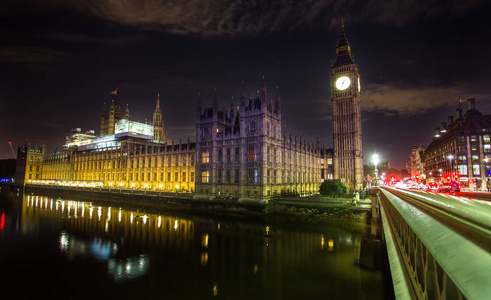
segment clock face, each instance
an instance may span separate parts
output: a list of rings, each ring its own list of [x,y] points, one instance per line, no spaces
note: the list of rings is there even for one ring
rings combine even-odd
[[[358,77],[358,90],[360,93],[361,89],[360,80]]]
[[[335,85],[338,90],[344,90],[348,88],[351,84],[351,82],[350,78],[346,76],[342,76],[337,79]]]

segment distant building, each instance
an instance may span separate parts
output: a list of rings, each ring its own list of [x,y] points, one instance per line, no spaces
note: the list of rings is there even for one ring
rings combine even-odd
[[[15,185],[22,186],[26,183],[33,180],[37,180],[42,178],[42,169],[45,152],[45,145],[33,145],[29,142],[26,143],[18,146],[17,155],[16,167],[15,174]]]
[[[278,91],[275,99],[267,94],[264,78],[258,97],[246,99],[243,85],[239,103],[239,111],[234,110],[233,97],[228,112],[225,108],[219,111],[217,95],[215,91],[212,107],[202,109],[200,98],[197,106],[196,140],[197,159],[196,170],[196,197],[201,198],[226,197],[237,197],[241,200],[263,200],[275,195],[311,195],[318,192],[321,181],[321,149],[319,144],[309,143],[296,136],[281,134],[281,103]],[[330,156],[325,150],[324,155]]]
[[[361,93],[360,76],[352,55],[350,45],[344,31],[344,23],[343,23],[341,37],[337,44],[336,51],[336,60],[331,66],[330,80],[331,90],[331,98],[333,110],[332,120],[333,126],[334,158],[334,178],[339,179],[347,185],[351,190],[363,188],[364,177],[362,143],[361,112]]]
[[[38,164],[18,169],[25,175],[21,184],[48,184],[162,191],[193,192],[195,198],[208,199],[221,198],[248,201],[266,201],[275,195],[287,195],[302,196],[316,194],[322,181],[334,178],[333,149],[320,146],[318,141],[313,143],[281,131],[281,103],[279,93],[274,97],[268,96],[264,79],[258,96],[246,101],[243,88],[238,109],[231,100],[230,110],[218,109],[218,101],[215,93],[212,107],[202,109],[200,99],[197,108],[196,135],[197,142],[170,142],[166,140],[159,95],[153,117],[153,125],[130,120],[128,106],[124,117],[119,116],[117,105],[112,104],[108,113],[105,107],[102,113],[100,135],[91,130],[83,132],[80,128],[72,129],[67,136],[65,145],[51,154],[44,155],[44,149],[27,147],[24,154],[30,151],[39,152],[32,160]],[[28,155],[24,161],[20,154],[18,162],[29,161]]]
[[[156,107],[153,116],[153,125],[133,121],[129,120],[129,111],[128,106],[124,118],[119,118],[115,104],[111,106],[109,114],[103,109],[101,125],[101,134],[97,137],[93,131],[82,132],[80,128],[73,129],[67,137],[67,141],[64,148],[46,156],[43,163],[42,174],[39,178],[54,183],[87,186],[165,191],[194,191],[195,161],[195,143],[188,142],[170,143],[165,143],[165,134],[160,106],[160,95],[158,95]]]
[[[452,115],[448,117],[448,122],[442,122],[442,126],[436,128],[435,136],[429,146],[426,148],[424,157],[425,163],[425,170],[427,177],[432,180],[445,182],[449,180],[454,179],[456,175],[464,187],[477,188],[485,189],[489,187],[489,183],[491,176],[491,144],[490,140],[491,120],[491,115],[484,115],[475,108],[475,99],[472,98],[467,100],[468,109],[464,116],[461,108],[457,109],[455,121]]]
[[[425,149],[424,149],[421,144],[419,147],[414,146],[409,156],[409,160],[407,164],[407,168],[408,174],[412,181],[415,182],[419,182],[423,181],[425,176],[424,163],[424,153]]]

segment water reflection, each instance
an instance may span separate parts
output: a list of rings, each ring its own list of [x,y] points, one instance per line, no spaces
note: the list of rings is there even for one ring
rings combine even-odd
[[[85,257],[90,256],[106,263],[109,275],[117,282],[124,280],[131,280],[143,275],[148,271],[149,261],[149,255],[142,253],[150,247],[159,247],[173,250],[182,254],[188,253],[194,241],[193,234],[194,225],[191,220],[171,216],[141,213],[119,208],[96,206],[89,202],[76,201],[60,199],[55,200],[48,197],[27,195],[24,201],[25,205],[22,210],[22,233],[38,232],[39,224],[47,220],[57,223],[62,220],[65,229],[61,231],[59,239],[59,249],[66,254],[69,260],[73,260],[78,257]],[[118,258],[118,243],[131,250],[130,253],[138,253],[124,258]],[[112,212],[115,208],[118,212],[118,219],[111,219]],[[96,236],[91,239],[86,236]],[[89,214],[84,214],[87,209]]]
[[[39,236],[39,243],[45,243],[43,237],[48,231],[56,235],[56,249],[73,267],[75,273],[82,267],[89,280],[97,281],[94,285],[106,289],[113,288],[110,295],[131,296],[153,298],[166,294],[171,298],[210,298],[217,297],[243,299],[268,298],[272,299],[325,298],[383,298],[381,275],[357,267],[357,262],[361,238],[366,228],[339,226],[265,223],[261,220],[255,221],[205,217],[198,214],[183,216],[178,214],[162,213],[158,214],[142,211],[37,195],[27,195],[22,198],[22,207],[17,211],[21,216],[17,230],[12,228],[10,235],[18,234],[34,240]],[[116,290],[119,284],[138,284],[138,293],[127,290],[123,292]],[[15,212],[4,214],[2,210],[0,221],[2,231],[9,218],[15,218]],[[117,285],[100,284],[107,280]]]

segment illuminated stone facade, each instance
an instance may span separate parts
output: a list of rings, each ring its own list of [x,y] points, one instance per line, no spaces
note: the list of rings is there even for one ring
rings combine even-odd
[[[111,106],[109,118],[104,118],[109,125],[101,124],[101,138],[87,133],[82,134],[79,129],[73,130],[67,139],[67,149],[46,156],[39,177],[31,179],[42,179],[58,183],[63,182],[71,184],[127,189],[194,192],[195,169],[195,144],[188,141],[184,143],[164,143],[165,135],[160,107],[160,101],[158,97],[154,115],[154,126],[114,117],[115,105]],[[110,125],[115,128],[106,129]],[[128,108],[125,115],[129,116]],[[113,125],[113,119],[118,121]]]
[[[426,177],[430,180],[446,182],[453,174],[458,174],[461,183],[463,187],[486,189],[490,187],[491,173],[491,142],[490,138],[491,122],[491,115],[484,115],[475,108],[475,99],[467,99],[468,109],[464,116],[461,108],[457,109],[455,121],[452,116],[448,117],[448,122],[443,122],[441,127],[437,127],[435,135],[430,145],[426,148],[424,157]]]
[[[409,160],[407,166],[407,168],[408,174],[413,182],[420,182],[424,179],[425,175],[424,168],[424,157],[423,159],[425,149],[420,145],[419,147],[414,146],[409,156]]]
[[[15,185],[22,186],[32,180],[42,179],[42,170],[45,153],[45,146],[32,145],[31,143],[26,143],[26,144],[18,146],[17,155],[16,169],[15,176]]]
[[[279,94],[274,98],[267,95],[264,80],[258,98],[250,98],[247,105],[243,89],[241,94],[239,107],[235,108],[232,100],[229,111],[219,109],[216,92],[212,108],[201,109],[201,102],[198,106],[196,128],[197,143],[188,141],[176,143],[166,141],[159,98],[153,116],[153,125],[141,123],[122,118],[113,117],[116,113],[103,114],[101,125],[101,135],[97,136],[93,131],[82,132],[80,128],[73,129],[69,134],[64,148],[44,157],[38,176],[31,176],[29,183],[37,183],[65,185],[72,185],[114,189],[152,190],[166,192],[195,192],[195,198],[216,199],[236,199],[254,201],[265,201],[275,195],[287,195],[302,196],[316,194],[322,181],[333,178],[333,151],[316,143],[310,143],[299,137],[281,132],[281,106]],[[116,105],[112,105],[110,111],[116,111]],[[115,128],[108,129],[109,124]],[[128,108],[125,115],[129,116]]]
[[[337,45],[336,52],[337,56],[335,61],[331,66],[330,80],[331,88],[331,98],[333,110],[332,114],[333,132],[334,156],[334,178],[339,179],[347,185],[351,190],[363,188],[363,163],[362,140],[361,117],[361,95],[360,78],[357,67],[352,56],[350,45],[344,33],[344,24],[343,24],[341,37]]]
[[[281,104],[278,92],[275,99],[268,97],[264,79],[257,98],[251,97],[246,104],[246,99],[243,85],[237,112],[232,99],[229,111],[218,109],[218,101],[216,91],[214,97],[212,107],[202,110],[200,98],[198,103],[197,112],[196,151],[197,155],[196,176],[196,198],[234,198],[242,200],[264,201],[275,195],[308,195],[317,193],[321,182],[320,146],[292,136],[281,132]]]

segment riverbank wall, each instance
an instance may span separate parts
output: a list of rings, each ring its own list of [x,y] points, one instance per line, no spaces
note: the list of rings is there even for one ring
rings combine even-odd
[[[242,202],[235,198],[216,198],[212,200],[198,199],[193,199],[193,193],[161,193],[153,191],[122,191],[118,189],[107,190],[95,189],[80,189],[57,187],[29,186],[24,188],[24,192],[30,194],[39,194],[63,199],[68,198],[82,201],[108,204],[121,207],[136,207],[140,209],[157,212],[164,211],[194,212],[198,211],[210,215],[226,215],[256,217],[260,218],[277,216],[282,217],[293,217],[297,219],[313,219],[319,221],[331,218],[345,218],[365,223],[370,216],[369,208],[362,205],[354,206],[351,199],[317,199],[294,197],[279,197],[271,200],[267,203],[253,202]]]

